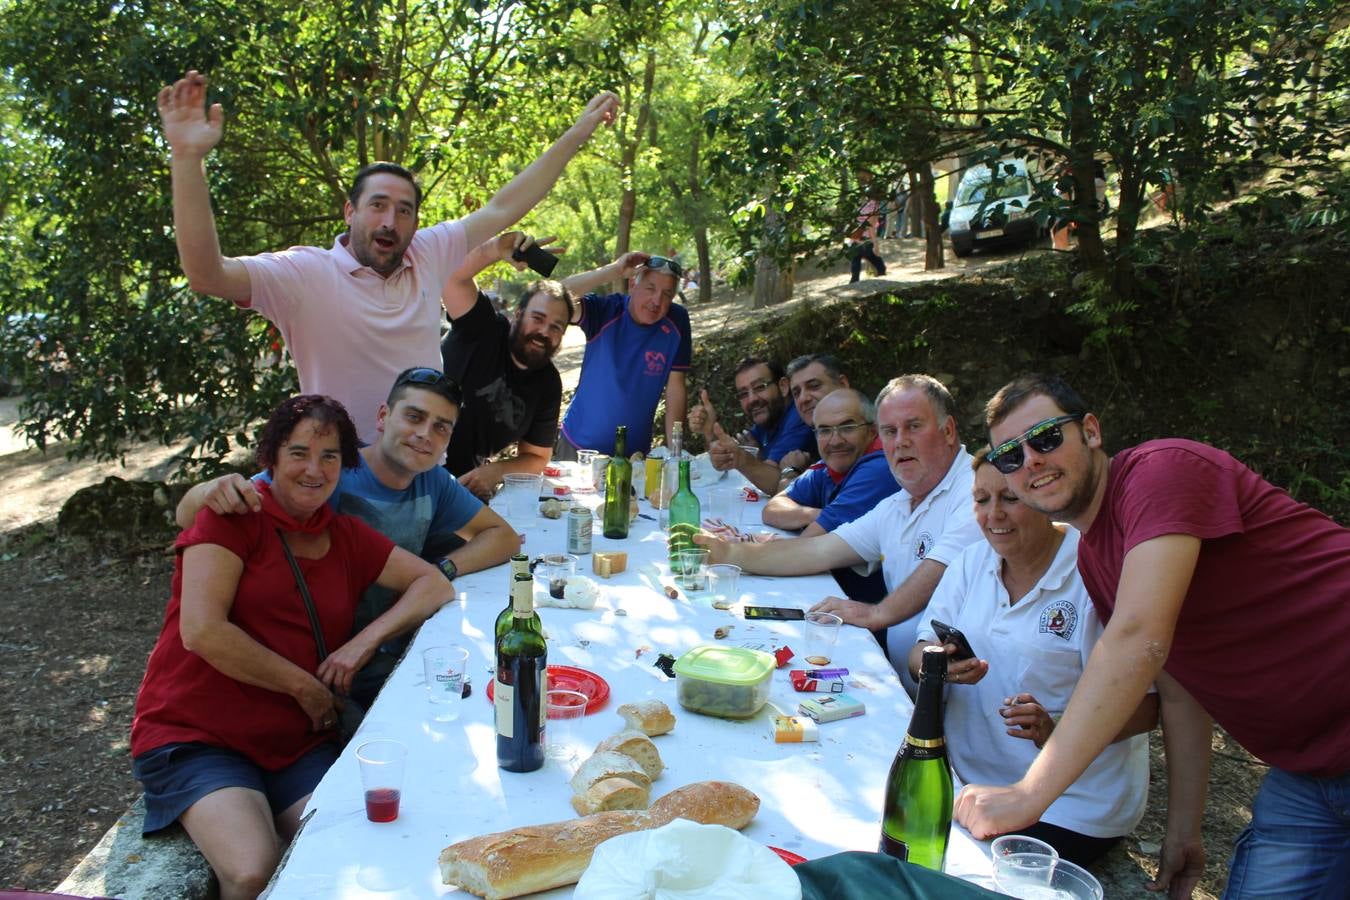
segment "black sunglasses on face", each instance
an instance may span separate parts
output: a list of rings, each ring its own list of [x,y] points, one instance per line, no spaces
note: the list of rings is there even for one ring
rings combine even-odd
[[[1061,446],[1064,440],[1062,425],[1069,422],[1080,421],[1084,418],[1083,414],[1057,416],[1034,425],[1022,434],[994,448],[986,457],[987,461],[1003,474],[1008,475],[1018,470],[1025,463],[1025,452],[1022,445],[1029,446],[1039,454],[1046,454],[1052,452]]]

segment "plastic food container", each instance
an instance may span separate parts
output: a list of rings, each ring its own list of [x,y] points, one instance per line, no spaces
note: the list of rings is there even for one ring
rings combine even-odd
[[[703,645],[690,650],[676,660],[674,668],[677,678],[677,694],[680,705],[690,711],[726,718],[747,718],[756,714],[767,701],[770,691],[770,677],[777,665],[772,655],[762,651],[733,646]]]

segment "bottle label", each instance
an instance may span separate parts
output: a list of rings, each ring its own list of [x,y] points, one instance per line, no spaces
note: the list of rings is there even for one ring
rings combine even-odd
[[[908,748],[905,756],[917,760],[924,759],[945,758],[945,737],[930,739],[917,738],[909,734],[906,734],[905,742]]]
[[[904,861],[909,861],[909,848],[906,842],[892,838],[883,831],[879,846],[879,852]]]
[[[500,679],[494,681],[494,710],[497,736],[509,739],[514,738],[513,708],[514,686],[503,683]]]

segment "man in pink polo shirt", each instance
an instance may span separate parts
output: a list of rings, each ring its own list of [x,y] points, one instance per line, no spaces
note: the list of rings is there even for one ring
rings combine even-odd
[[[364,442],[375,438],[374,413],[397,374],[408,367],[440,368],[439,334],[441,289],[468,251],[518,221],[548,193],[566,165],[602,122],[613,122],[619,99],[609,91],[595,95],[571,129],[478,210],[459,220],[417,228],[421,192],[411,171],[392,163],[377,163],[364,167],[355,177],[343,210],[348,231],[338,236],[330,249],[303,247],[246,257],[224,257],[220,251],[203,161],[223,135],[223,111],[218,103],[206,109],[206,77],[193,70],[158,94],[158,106],[171,155],[174,226],[182,267],[194,291],[223,297],[265,316],[277,326],[296,364],[302,392],[331,395],[347,407]]]

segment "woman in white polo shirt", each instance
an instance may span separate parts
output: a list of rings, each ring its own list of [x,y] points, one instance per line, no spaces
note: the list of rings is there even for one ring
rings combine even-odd
[[[1003,475],[986,461],[987,448],[973,458],[975,477],[972,492],[976,519],[986,541],[972,545],[946,570],[924,616],[954,627],[965,635],[976,658],[949,661],[945,725],[949,756],[955,773],[964,783],[1003,784],[1020,780],[1065,708],[1102,627],[1076,569],[1078,533],[1023,504],[1007,486]],[[1096,860],[1137,825],[1144,811],[1148,781],[1147,733],[1157,721],[1157,694],[1149,694],[1119,736],[1033,826],[1018,831],[1055,845],[1061,856],[1084,866]],[[925,623],[910,657],[910,671],[917,675],[923,646],[939,641],[931,623]]]

